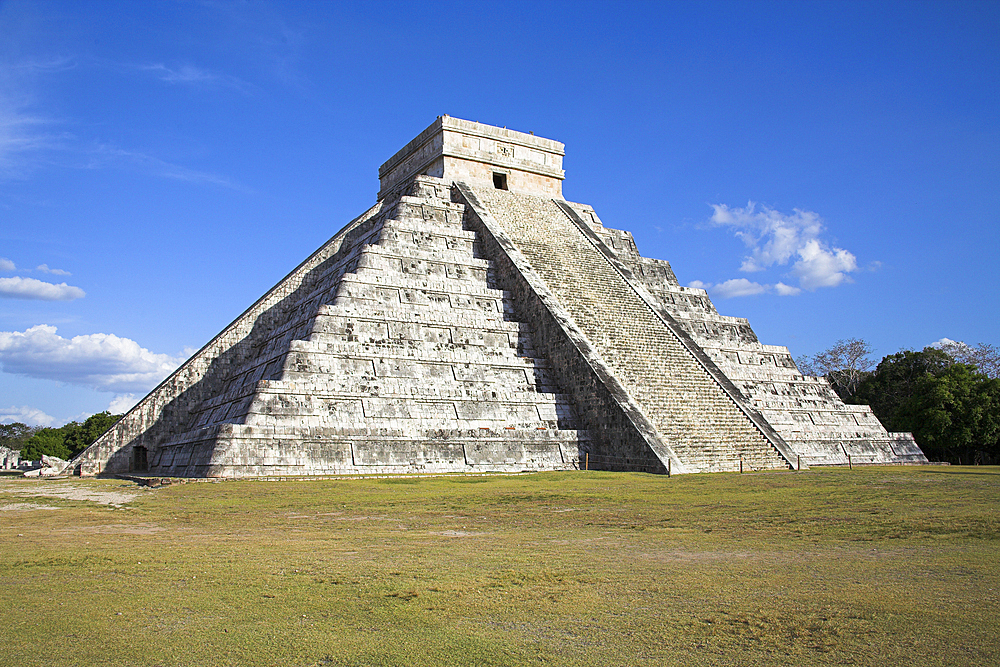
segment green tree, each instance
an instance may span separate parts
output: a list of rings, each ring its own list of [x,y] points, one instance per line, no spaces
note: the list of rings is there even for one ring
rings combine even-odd
[[[937,376],[928,375],[919,382],[918,393],[903,407],[902,416],[910,419],[915,437],[933,453],[947,460],[969,463],[990,462],[997,459],[998,426],[996,413],[997,403],[997,383],[973,371],[972,367],[964,364],[956,364]]]
[[[14,450],[18,450],[22,449],[26,442],[35,432],[38,429],[19,422],[15,422],[10,424],[0,424],[0,445]]]
[[[68,460],[74,457],[89,446],[120,419],[121,415],[112,415],[107,412],[103,412],[91,416],[81,424],[75,421],[58,428],[40,428],[26,441],[21,453],[22,460],[39,460],[42,455],[55,456]]]
[[[40,460],[42,455],[53,456],[64,459],[69,459],[72,453],[70,448],[66,446],[65,441],[68,434],[80,426],[76,421],[57,428],[42,428],[35,432],[26,442],[21,451],[21,460]]]
[[[112,415],[106,411],[91,416],[76,428],[67,434],[65,444],[71,451],[71,455],[75,456],[88,447],[116,423],[123,415]]]
[[[936,348],[928,347],[921,351],[906,350],[884,357],[873,372],[862,380],[850,402],[870,405],[885,427],[891,431],[911,431],[909,417],[901,417],[900,408],[914,397],[916,393],[927,388],[918,388],[918,383],[928,375],[939,375],[955,362],[946,352]]]
[[[970,365],[957,362],[943,350],[929,347],[919,352],[910,350],[885,357],[872,374],[862,380],[854,397],[855,401],[867,403],[886,428],[892,431],[910,431],[927,456],[933,460],[946,460],[957,463],[988,463],[1000,460],[1000,381],[989,378]]]

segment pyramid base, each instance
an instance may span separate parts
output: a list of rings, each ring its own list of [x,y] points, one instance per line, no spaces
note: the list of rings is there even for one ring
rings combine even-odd
[[[159,447],[145,471],[136,471],[153,476],[237,478],[248,477],[467,472],[511,472],[577,469],[586,456],[586,437],[584,433],[570,430],[460,429],[411,433],[390,429],[287,429],[233,425],[222,425],[182,436]]]

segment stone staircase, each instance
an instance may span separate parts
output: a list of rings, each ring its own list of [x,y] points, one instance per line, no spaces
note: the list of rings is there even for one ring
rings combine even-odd
[[[824,378],[804,376],[799,372],[787,347],[761,344],[746,319],[720,315],[704,290],[680,286],[668,262],[640,256],[629,232],[604,227],[594,211],[583,205],[571,204],[580,216],[614,253],[618,260],[626,264],[662,308],[669,313],[735,385],[750,405],[758,411],[800,457],[804,465],[844,465],[851,463],[925,463],[926,459],[910,434],[887,432],[868,406],[845,405]]]
[[[658,435],[682,463],[685,471],[731,471],[740,469],[740,462],[753,469],[789,468],[789,463],[690,352],[553,200],[495,189],[470,188],[570,314],[576,324],[655,427]]]

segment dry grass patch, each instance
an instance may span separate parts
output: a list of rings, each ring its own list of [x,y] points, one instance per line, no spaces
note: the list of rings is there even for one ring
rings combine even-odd
[[[4,511],[0,528],[0,603],[6,611],[0,663],[14,665],[665,665],[880,664],[889,661],[912,665],[997,664],[1000,469],[924,467],[813,471],[795,474],[662,476],[573,472],[516,476],[286,482],[189,483],[150,490],[113,480],[32,481],[0,478],[0,506],[32,501],[59,511]],[[131,494],[120,507],[86,499]]]

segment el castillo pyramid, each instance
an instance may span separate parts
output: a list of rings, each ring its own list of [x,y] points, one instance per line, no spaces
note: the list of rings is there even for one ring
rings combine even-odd
[[[802,376],[785,347],[760,344],[746,319],[719,315],[704,290],[680,286],[667,261],[641,257],[629,232],[605,227],[592,207],[562,199],[564,145],[537,136],[443,116],[382,165],[377,203],[347,225],[158,386],[71,464],[78,475],[137,472],[163,476],[220,477],[545,470],[582,468],[679,473],[793,468],[827,464],[927,462],[910,434],[887,433],[867,406],[844,405],[823,378]]]

